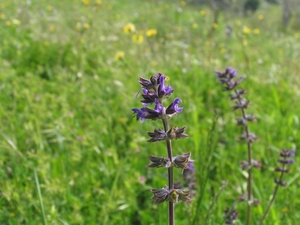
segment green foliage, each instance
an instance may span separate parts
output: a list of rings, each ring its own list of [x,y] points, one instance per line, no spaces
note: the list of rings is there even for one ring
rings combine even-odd
[[[253,12],[257,11],[258,7],[259,9],[260,1],[258,0],[247,0],[244,6],[244,10],[245,12],[249,11]]]
[[[171,122],[178,127],[186,126],[190,137],[179,142],[173,141],[174,154],[191,151],[196,163],[198,191],[191,205],[179,204],[175,206],[176,224],[220,224],[225,206],[231,206],[233,202],[245,189],[244,173],[239,167],[239,162],[245,159],[246,146],[236,140],[241,131],[235,125],[235,116],[230,107],[228,97],[222,90],[214,74],[215,69],[222,70],[231,65],[246,78],[241,85],[245,88],[252,103],[249,112],[258,116],[258,121],[250,127],[261,140],[254,145],[254,157],[263,163],[263,169],[254,173],[255,184],[254,194],[262,203],[253,211],[253,221],[260,218],[274,188],[273,177],[280,148],[300,146],[298,137],[300,109],[299,100],[299,33],[289,29],[283,34],[277,26],[281,9],[275,5],[265,11],[259,9],[253,16],[246,18],[221,13],[217,24],[213,24],[214,19],[212,11],[199,5],[190,5],[186,2],[140,1],[115,0],[21,1],[8,0],[0,4],[0,147],[0,175],[1,179],[0,224],[130,224],[167,224],[167,204],[155,205],[150,201],[150,188],[162,188],[166,183],[166,174],[159,169],[155,170],[146,169],[149,155],[166,155],[163,143],[146,143],[148,131],[153,131],[155,125],[150,122],[139,124],[131,115],[131,108],[141,106],[135,95],[139,92],[138,76],[148,77],[160,71],[168,76],[176,93],[170,100],[179,96],[183,101],[184,112]],[[295,165],[286,179],[290,187],[279,190],[279,194],[265,224],[297,224],[300,218],[299,201],[295,196],[299,196],[299,171]],[[240,214],[238,224],[243,224],[245,204],[240,203],[236,206]],[[124,33],[124,27],[130,23],[134,25],[136,31]],[[228,186],[222,189],[222,180],[228,181]],[[231,33],[224,32],[227,26],[231,26]]]

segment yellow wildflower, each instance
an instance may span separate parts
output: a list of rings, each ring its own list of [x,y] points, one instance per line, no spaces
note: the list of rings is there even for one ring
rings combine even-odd
[[[244,26],[243,29],[243,33],[246,34],[250,34],[251,33],[251,29],[246,26]]]
[[[79,22],[77,22],[75,28],[78,32],[79,31],[82,29],[82,24]]]
[[[205,10],[201,10],[200,13],[201,16],[206,16],[207,15],[207,11]]]
[[[16,19],[12,19],[11,23],[12,21],[12,24],[16,25],[20,25],[21,23],[21,21]]]
[[[4,13],[0,13],[0,19],[5,19],[6,17]]]
[[[125,54],[123,51],[118,51],[115,55],[114,57],[116,61],[122,60],[124,58]]]
[[[182,1],[180,2],[181,6],[185,6],[186,4],[186,2],[184,1]]]
[[[286,207],[285,207],[280,210],[280,211],[284,213],[288,212],[290,210]]]
[[[264,16],[260,14],[259,16],[258,14],[258,19],[262,21],[263,19],[264,21]]]
[[[54,25],[50,25],[49,27],[49,31],[54,31],[55,30],[55,26]]]
[[[220,52],[223,54],[227,52],[228,51],[224,48],[221,48]]]
[[[152,66],[157,66],[158,64],[158,62],[157,61],[153,61],[151,62]]]
[[[98,5],[102,4],[102,0],[95,0],[95,3]]]
[[[120,123],[125,124],[126,121],[128,121],[124,118],[120,118],[119,121]]]
[[[84,29],[88,30],[90,27],[91,26],[87,23],[84,23],[83,26]]]
[[[157,34],[157,30],[155,29],[148,29],[146,32],[146,36],[151,37],[156,35]]]
[[[241,26],[241,22],[240,21],[236,21],[236,25],[239,26]]]
[[[91,4],[91,0],[81,0],[82,4],[86,6],[89,6]]]
[[[137,43],[142,43],[144,39],[143,35],[139,34],[134,35],[132,36],[132,40]]]
[[[11,21],[8,20],[4,23],[8,26],[12,25],[11,24]]]
[[[296,33],[295,36],[296,39],[300,38],[300,33]]]
[[[260,34],[260,30],[259,29],[255,29],[254,28],[253,33],[257,35]]]
[[[193,29],[195,29],[199,26],[198,25],[197,23],[193,23],[192,26]]]
[[[48,11],[50,11],[54,8],[50,5],[46,5],[48,6],[46,7]]]
[[[217,23],[213,23],[212,26],[215,30],[218,26],[218,24]]]
[[[124,26],[123,31],[127,34],[129,34],[135,32],[135,28],[134,24],[130,23],[128,23],[128,24]]]

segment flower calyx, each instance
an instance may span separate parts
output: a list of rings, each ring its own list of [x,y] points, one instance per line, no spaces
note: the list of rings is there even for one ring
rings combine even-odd
[[[249,107],[250,103],[251,102],[245,99],[239,99],[241,100],[235,102],[237,103],[233,106],[232,107],[233,110],[239,109],[240,108],[245,109]]]
[[[186,127],[181,128],[175,127],[173,127],[166,132],[162,129],[161,128],[153,130],[155,131],[153,132],[147,132],[150,138],[148,141],[149,142],[154,142],[166,140],[178,139],[182,139],[188,137],[188,135],[184,133],[186,129]]]
[[[175,167],[185,169],[189,169],[189,164],[193,163],[195,161],[191,159],[190,158],[191,154],[189,151],[188,153],[184,153],[184,154],[173,157],[172,163]]]
[[[259,171],[261,168],[261,162],[257,160],[251,159],[251,164],[250,166],[248,161],[240,161],[240,165],[243,171],[244,170],[248,170],[252,168],[253,167],[257,168]]]
[[[148,167],[153,168],[157,168],[162,167],[167,168],[172,167],[186,169],[190,169],[191,166],[190,165],[195,161],[191,159],[190,158],[191,153],[190,152],[179,155],[172,158],[172,161],[168,158],[163,157],[151,156],[149,158],[151,162],[148,166]]]
[[[148,166],[148,167],[153,168],[157,168],[162,167],[167,168],[171,167],[171,162],[169,158],[161,157],[153,156],[149,156],[149,158],[151,162]]]
[[[250,143],[252,143],[258,140],[258,137],[254,134],[256,133],[250,132],[249,132],[248,137],[246,132],[245,131],[240,137],[239,135],[239,140],[245,140]]]
[[[191,191],[178,189],[173,189],[169,190],[168,186],[164,186],[163,188],[159,189],[151,189],[152,195],[153,193],[152,200],[156,201],[155,202],[155,204],[159,204],[165,201],[170,201],[168,202],[176,203],[180,201],[185,202],[191,203],[192,201],[190,197],[189,198],[190,192]]]
[[[241,97],[246,94],[246,93],[245,89],[241,88],[243,89],[236,90],[235,93],[230,95],[230,98],[231,100],[243,98]]]

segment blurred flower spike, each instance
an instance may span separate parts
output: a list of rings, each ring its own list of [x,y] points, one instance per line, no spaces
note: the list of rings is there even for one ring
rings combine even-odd
[[[233,90],[236,86],[242,82],[243,78],[241,77],[236,80],[234,78],[238,75],[236,71],[229,67],[227,68],[226,68],[225,72],[223,72],[215,71],[216,74],[218,79],[219,79],[221,85],[225,85],[224,91],[228,91]],[[231,95],[231,99],[238,98],[242,95],[246,93],[245,92],[243,89],[237,91],[236,96]],[[245,102],[244,101],[243,105],[248,106],[249,103]],[[239,107],[237,108],[243,108],[241,107],[243,106]]]
[[[156,35],[157,35],[157,30],[155,29],[148,29],[146,32],[146,36],[148,37],[152,37]]]
[[[126,24],[123,28],[124,33],[129,34],[134,33],[136,31],[135,26],[135,25],[131,23],[127,23],[129,24]]]
[[[225,224],[232,225],[236,224],[235,223],[236,218],[237,220],[238,214],[238,213],[236,209],[229,209],[229,207],[227,207],[224,211]]]
[[[282,179],[284,173],[289,173],[289,169],[286,168],[286,166],[294,163],[294,160],[290,158],[295,156],[295,150],[293,150],[283,149],[280,153],[280,159],[278,159],[278,162],[281,163],[281,167],[277,167],[275,170],[276,172],[280,172],[281,174],[279,179],[277,179],[275,178],[274,180],[276,184],[282,186],[286,186],[286,182],[283,182]]]

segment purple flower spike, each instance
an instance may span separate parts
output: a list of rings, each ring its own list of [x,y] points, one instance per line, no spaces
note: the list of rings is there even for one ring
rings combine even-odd
[[[173,114],[182,112],[183,108],[178,107],[178,105],[181,101],[182,102],[180,98],[176,98],[168,107],[166,110],[166,114],[171,115]]]
[[[233,90],[238,85],[242,82],[243,78],[241,77],[237,79],[234,78],[237,77],[238,73],[234,70],[232,68],[228,67],[229,68],[226,68],[225,72],[223,72],[215,71],[216,74],[218,79],[219,80],[221,85],[224,85],[225,83],[225,87],[224,90],[227,91]],[[242,93],[238,93],[236,94],[242,95]],[[238,97],[237,95],[235,98]]]

